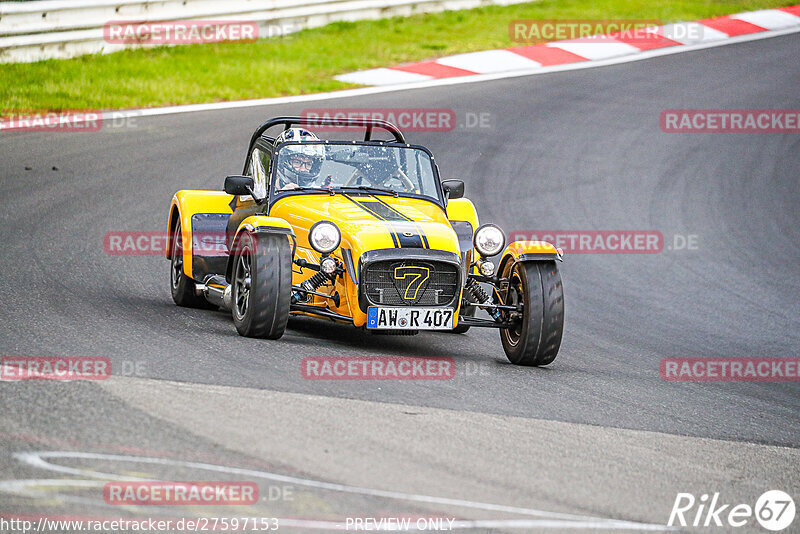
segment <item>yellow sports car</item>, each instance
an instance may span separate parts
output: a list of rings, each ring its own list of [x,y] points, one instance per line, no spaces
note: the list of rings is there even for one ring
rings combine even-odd
[[[180,190],[173,197],[168,220],[172,296],[177,306],[229,308],[239,335],[280,339],[292,314],[318,317],[385,334],[413,335],[424,329],[464,333],[471,327],[497,327],[508,360],[519,365],[547,365],[555,359],[561,343],[564,315],[563,288],[556,262],[561,260],[562,252],[547,242],[514,242],[506,246],[504,232],[492,223],[480,226],[474,205],[464,197],[464,182],[457,180],[441,181],[432,153],[423,147],[407,144],[400,130],[389,122],[367,119],[330,120],[280,116],[260,125],[251,138],[242,175],[227,176],[223,191]],[[320,140],[311,130],[316,126],[362,128],[365,140]],[[488,317],[475,317],[477,309],[486,310]]]

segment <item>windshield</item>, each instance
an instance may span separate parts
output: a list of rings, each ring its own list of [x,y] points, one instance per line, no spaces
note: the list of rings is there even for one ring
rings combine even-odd
[[[425,196],[439,202],[440,198],[430,154],[419,148],[360,144],[304,143],[286,143],[278,149],[273,170],[272,192],[276,195],[303,188],[343,191],[364,189],[374,193],[413,195]]]

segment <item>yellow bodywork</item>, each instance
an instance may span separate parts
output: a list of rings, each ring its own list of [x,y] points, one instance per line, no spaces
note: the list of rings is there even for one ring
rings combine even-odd
[[[218,213],[231,214],[232,210],[230,204],[234,197],[223,192],[200,190],[180,190],[173,197],[171,205],[168,226],[168,235],[167,258],[170,258],[173,248],[173,231],[176,221],[180,220],[183,239],[183,261],[184,271],[187,276],[192,277],[192,225],[191,221],[194,214],[201,213]]]
[[[465,221],[470,223],[473,227],[473,231],[478,229],[479,223],[476,210],[472,202],[464,197],[460,199],[450,200],[447,206],[447,216],[450,221]]]
[[[425,200],[384,195],[352,194],[337,193],[336,195],[320,194],[287,195],[275,201],[269,209],[269,216],[257,215],[249,217],[240,223],[237,234],[247,228],[270,227],[291,230],[296,240],[295,258],[301,258],[315,264],[319,263],[320,255],[310,247],[308,236],[311,226],[321,220],[331,221],[339,227],[342,235],[342,244],[330,255],[346,265],[342,250],[349,249],[356,271],[362,253],[374,250],[410,247],[414,249],[425,248],[461,254],[458,237],[449,221],[465,221],[471,223],[474,232],[479,224],[473,203],[466,199],[450,200],[446,214],[439,205]],[[195,213],[231,213],[232,195],[211,191],[179,191],[173,198],[169,225],[172,229],[176,217],[180,217],[184,238],[184,270],[187,276],[192,274],[191,219]],[[368,318],[358,305],[358,287],[353,281],[359,273],[348,273],[337,278],[335,283],[321,286],[317,291],[330,295],[338,292],[341,302],[337,307],[332,300],[316,296],[308,304],[327,308],[341,315],[352,318],[354,326],[363,326]],[[316,272],[294,265],[292,283],[297,286]],[[458,309],[453,324],[457,325]]]
[[[503,253],[502,257],[504,258],[508,255],[511,255],[515,260],[519,260],[520,257],[525,254],[559,254],[555,246],[545,241],[516,241],[509,244]]]
[[[289,223],[284,220],[277,217],[260,215],[253,215],[243,220],[239,225],[235,233],[237,237],[242,230],[252,231],[259,228],[276,229],[281,228],[291,232],[293,230]]]
[[[518,261],[528,254],[539,254],[548,255],[552,254],[555,257],[561,257],[561,251],[557,249],[554,245],[544,241],[516,241],[509,244],[505,249],[501,256],[501,260],[499,264],[498,272],[502,274],[504,265],[510,261]]]
[[[331,221],[339,227],[342,235],[342,242],[338,249],[331,255],[340,261],[344,262],[342,249],[349,249],[356,269],[362,253],[376,249],[402,248],[403,233],[423,237],[423,247],[460,254],[458,239],[441,207],[429,201],[400,197],[338,194],[334,195],[293,195],[277,200],[270,210],[270,216],[285,220],[294,230],[297,240],[296,257],[315,263],[320,262],[319,254],[312,249],[308,241],[308,234],[312,225],[321,220]],[[328,307],[335,312],[352,318],[355,326],[366,324],[367,316],[358,306],[358,288],[347,274],[336,279],[336,284],[319,287],[318,291],[331,295],[338,291],[341,303],[337,308],[330,299],[315,296],[312,304]],[[293,284],[297,285],[315,273],[294,267]],[[410,220],[396,220],[404,217]]]

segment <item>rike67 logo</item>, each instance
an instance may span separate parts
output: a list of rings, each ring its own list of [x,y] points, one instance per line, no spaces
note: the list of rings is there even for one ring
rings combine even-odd
[[[673,526],[711,527],[736,528],[754,524],[754,520],[765,529],[775,532],[784,530],[793,523],[796,513],[795,503],[790,495],[780,490],[771,490],[762,494],[756,501],[754,506],[744,503],[734,505],[723,501],[719,493],[703,494],[698,500],[692,493],[678,493],[669,518],[668,525]]]

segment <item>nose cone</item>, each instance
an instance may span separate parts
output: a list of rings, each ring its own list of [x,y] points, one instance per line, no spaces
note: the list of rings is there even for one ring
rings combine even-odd
[[[441,207],[433,202],[411,198],[369,195],[309,195],[295,196],[276,203],[270,213],[285,218],[296,230],[299,245],[306,246],[308,229],[317,221],[326,220],[334,222],[342,232],[342,247],[351,249],[355,260],[364,252],[378,249],[397,248],[441,250],[460,254],[458,239]]]
[[[436,249],[460,254],[458,239],[443,211],[440,207],[430,202],[412,199],[394,198],[389,197],[378,202],[371,200],[360,200],[353,211],[348,205],[338,214],[344,239],[350,243],[354,251],[360,253],[381,248]]]

